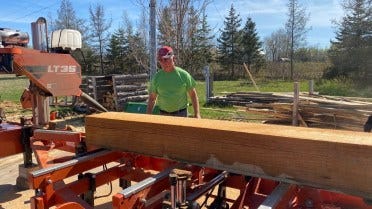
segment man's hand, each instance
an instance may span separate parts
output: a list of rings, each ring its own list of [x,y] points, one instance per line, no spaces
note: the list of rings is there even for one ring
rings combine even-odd
[[[197,118],[201,118],[200,113],[199,107],[199,103],[197,93],[195,88],[192,89],[188,92],[191,99],[194,112],[194,117]]]
[[[150,93],[149,96],[148,100],[146,113],[148,114],[152,114],[153,109],[157,98],[157,94],[155,93]]]

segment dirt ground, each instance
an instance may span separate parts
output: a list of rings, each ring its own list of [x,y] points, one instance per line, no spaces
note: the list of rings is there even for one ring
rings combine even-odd
[[[19,167],[23,162],[23,154],[8,156],[9,157],[0,158],[0,209],[27,209],[31,208],[30,203],[30,198],[35,194],[34,190],[28,189],[21,189],[16,186],[17,177],[19,176]],[[4,110],[5,117],[3,121],[19,123],[21,117],[29,118],[33,117],[31,111],[23,111],[21,105],[13,102],[1,101],[0,104],[0,109]],[[62,129],[67,125],[71,125],[77,128],[76,130],[84,132],[84,118],[80,116],[78,117],[70,117],[63,119],[53,121],[55,122],[57,128]],[[102,200],[105,198],[96,199],[97,209],[112,208],[106,204],[111,199]],[[97,189],[97,197],[108,193],[110,189],[103,186]],[[113,183],[113,187],[119,189],[118,183]],[[54,153],[56,156],[66,154],[62,152],[58,154]],[[72,177],[69,181],[71,181],[76,177]],[[36,162],[35,157],[32,162]]]
[[[27,209],[31,208],[30,203],[30,199],[34,194],[34,190],[28,189],[21,189],[17,188],[16,184],[16,180],[19,174],[18,170],[19,164],[23,164],[23,158],[22,154],[18,154],[0,159],[0,209]],[[110,190],[111,190],[109,185],[105,185],[98,187],[94,197],[100,197],[95,199],[95,208],[100,209],[108,209],[112,208],[111,200],[113,195],[122,190],[119,186],[118,180],[112,182],[112,192],[110,195]],[[75,176],[65,180],[65,183],[67,183],[77,179],[77,177]],[[66,153],[59,151],[55,151],[54,154],[56,156],[61,155]],[[98,171],[102,168],[96,168],[92,172]],[[107,197],[101,197],[107,195]],[[110,167],[110,165],[107,166]]]

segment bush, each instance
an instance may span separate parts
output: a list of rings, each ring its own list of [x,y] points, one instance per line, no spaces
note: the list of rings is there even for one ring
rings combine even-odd
[[[339,79],[323,80],[319,81],[316,85],[316,89],[315,90],[319,92],[319,94],[325,95],[342,96],[359,96],[355,90],[354,91],[355,88],[351,81],[345,78],[337,78]]]

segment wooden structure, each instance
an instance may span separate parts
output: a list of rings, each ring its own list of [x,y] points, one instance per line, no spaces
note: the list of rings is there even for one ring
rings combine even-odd
[[[148,74],[127,74],[125,75],[118,75],[96,76],[89,76],[84,79],[82,87],[83,91],[89,95],[97,101],[107,109],[115,111],[122,111],[125,103],[128,102],[142,102],[146,101],[148,97],[147,86]]]
[[[176,118],[165,116],[109,112],[86,117],[86,144],[118,150],[165,158],[240,174],[262,177],[302,185],[306,185],[355,195],[367,198],[372,197],[372,141],[369,133],[273,125],[271,125],[189,118]]]

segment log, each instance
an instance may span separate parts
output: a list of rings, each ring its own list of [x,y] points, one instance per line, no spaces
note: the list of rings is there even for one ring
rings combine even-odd
[[[86,144],[140,154],[165,158],[202,166],[223,170],[239,174],[267,178],[284,182],[310,186],[359,196],[367,198],[372,197],[372,142],[370,133],[286,126],[273,125],[191,118],[177,118],[166,116],[126,113],[109,112],[86,116]]]
[[[136,96],[130,96],[123,98],[118,98],[118,103],[121,104],[127,102],[131,102],[146,101],[148,97],[148,95],[138,95]]]
[[[115,87],[117,92],[127,91],[138,90],[143,90],[147,89],[147,85],[146,84],[143,84],[139,85],[119,85]]]
[[[148,91],[146,90],[137,90],[139,91],[123,92],[119,92],[117,93],[117,97],[121,98],[125,97],[136,96],[144,95],[148,96]]]

